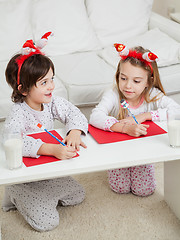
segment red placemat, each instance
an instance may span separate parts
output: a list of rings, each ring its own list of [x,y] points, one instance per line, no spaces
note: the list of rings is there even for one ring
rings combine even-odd
[[[161,134],[168,133],[152,121],[147,121],[143,123],[149,125],[149,127],[147,130],[147,135],[143,135],[139,137],[133,137],[126,134],[116,132],[112,132],[106,131],[96,128],[91,125],[89,125],[89,129],[88,127],[89,132],[93,137],[99,144],[103,144],[116,142],[123,141],[140,138],[152,136]]]
[[[56,158],[52,156],[47,156],[41,155],[39,158],[23,157],[23,162],[27,168],[28,167],[29,167],[42,164],[48,163],[56,161],[61,161],[61,160]],[[44,142],[47,143],[58,144],[57,140],[55,139],[46,132],[42,132],[38,133],[27,135],[33,137],[35,139],[40,139]],[[63,138],[54,130],[53,130],[49,132],[56,136],[59,140],[63,140]],[[77,155],[75,157],[79,156],[78,152]]]

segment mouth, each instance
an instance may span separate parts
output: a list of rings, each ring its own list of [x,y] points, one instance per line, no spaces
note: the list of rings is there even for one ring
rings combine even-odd
[[[48,93],[50,94],[45,94],[46,97],[52,97],[52,93]]]
[[[127,94],[133,94],[135,92],[127,91],[123,91]]]

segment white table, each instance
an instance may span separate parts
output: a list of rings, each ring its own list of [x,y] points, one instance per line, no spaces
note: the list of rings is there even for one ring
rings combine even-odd
[[[8,170],[6,166],[5,157],[1,148],[0,173],[0,185],[13,184],[40,180],[53,178],[77,174],[99,171],[110,169],[127,167],[159,162],[164,162],[165,176],[164,182],[165,184],[165,199],[180,220],[180,189],[179,185],[180,181],[180,148],[170,148],[168,140],[168,135],[166,134],[143,138],[108,144],[98,144],[89,133],[87,137],[83,137],[83,141],[87,144],[88,148],[86,149],[81,148],[79,157],[73,159],[60,161],[36,166],[28,167],[23,166],[21,169],[15,170]],[[166,130],[166,122],[158,124]],[[63,130],[58,130],[61,135],[65,135]]]

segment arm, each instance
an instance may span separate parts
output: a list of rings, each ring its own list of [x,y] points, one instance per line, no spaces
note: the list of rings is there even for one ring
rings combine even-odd
[[[118,113],[119,107],[119,103],[118,105],[119,100],[118,96],[115,91],[111,90],[105,92],[99,104],[94,108],[90,117],[89,123],[94,126],[100,129],[102,129],[108,131],[113,131],[110,129],[112,125],[118,122],[119,122],[115,117]],[[111,112],[115,112],[112,114],[113,116],[109,116]]]
[[[54,118],[59,120],[60,121],[65,125],[67,135],[72,129],[77,129],[79,130],[86,135],[87,134],[88,126],[88,122],[86,118],[77,107],[76,107],[71,103],[65,99],[63,98],[58,97],[54,97],[52,103],[52,113]]]
[[[180,108],[180,105],[178,104],[172,99],[171,98],[164,95],[156,102],[157,106],[157,110],[152,110],[151,112],[152,116],[152,120],[164,121],[167,120],[167,110],[170,109]]]
[[[51,155],[56,157],[60,159],[70,158],[74,156],[76,154],[74,149],[72,149],[69,147],[64,147],[59,144],[49,144],[43,143],[41,139],[35,139],[32,137],[25,135],[29,132],[33,132],[34,131],[36,126],[36,122],[26,122],[27,116],[27,114],[29,118],[30,116],[26,109],[24,110],[22,105],[20,104],[14,104],[14,105],[11,112],[7,118],[5,122],[4,129],[5,127],[4,131],[13,132],[15,132],[14,131],[23,133],[23,156],[29,157],[33,157],[37,158],[41,155]]]
[[[37,154],[38,149],[40,148],[43,143],[41,139],[35,139],[31,137],[26,135],[26,134],[30,128],[30,124],[28,125],[29,129],[27,129],[27,126],[25,126],[26,117],[24,116],[23,111],[20,105],[21,104],[14,104],[9,115],[8,116],[5,121],[4,127],[4,131],[7,132],[11,133],[12,132],[19,132],[23,134],[23,156],[30,157],[35,157],[35,158],[39,157]]]
[[[133,124],[125,123],[121,121],[117,123],[116,122],[113,126],[112,124],[111,130],[115,132],[118,132],[125,133],[131,136],[138,137],[141,135],[146,135],[147,133],[147,129],[149,126],[150,125],[140,124],[135,124],[137,123]]]
[[[79,147],[80,145],[86,148],[86,146],[83,142],[80,137],[82,133],[87,134],[88,127],[88,123],[87,120],[80,110],[72,104],[66,100],[62,98],[54,98],[52,107],[54,118],[58,119],[66,125],[66,129],[67,135],[63,141],[68,146],[72,146],[74,150],[75,149],[77,150],[81,149]]]

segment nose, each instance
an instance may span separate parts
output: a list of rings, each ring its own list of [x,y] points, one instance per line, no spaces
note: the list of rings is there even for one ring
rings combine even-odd
[[[126,83],[126,88],[131,88],[131,84],[130,80],[127,80]]]
[[[54,81],[50,81],[48,85],[48,89],[51,90],[53,90],[55,86],[54,83]]]

